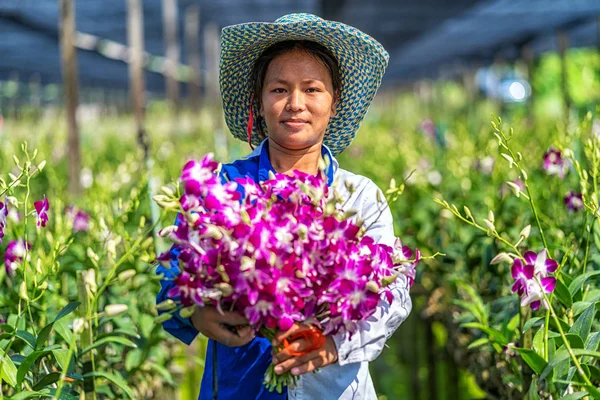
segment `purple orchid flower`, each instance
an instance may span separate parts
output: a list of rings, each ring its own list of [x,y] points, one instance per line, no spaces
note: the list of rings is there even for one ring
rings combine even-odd
[[[19,263],[22,262],[28,251],[32,246],[28,243],[26,244],[23,240],[19,239],[20,240],[9,242],[4,256],[5,267],[7,275],[13,276],[18,267]]]
[[[584,205],[582,195],[581,193],[575,193],[574,191],[570,190],[568,194],[564,198],[564,202],[569,212],[576,212],[580,211],[584,209]]]
[[[35,209],[37,213],[37,224],[38,228],[40,225],[45,228],[48,221],[48,215],[47,213],[49,209],[49,202],[48,200],[45,196],[44,199],[40,201],[35,202],[34,205]]]
[[[8,213],[8,202],[2,203],[4,202],[0,202],[0,245],[2,242],[2,240],[4,236],[4,231],[6,224]]]
[[[566,160],[562,157],[562,153],[557,149],[551,146],[546,153],[545,151],[544,157],[543,168],[548,175],[557,175],[562,179],[567,171],[568,165]]]
[[[521,306],[525,306],[529,305],[533,310],[537,310],[544,299],[543,293],[549,293],[553,292],[557,279],[548,275],[555,272],[558,267],[558,263],[554,260],[548,257],[547,250],[543,249],[539,254],[529,251],[525,253],[522,260],[518,258],[514,260],[511,270],[512,277],[516,280],[512,288],[512,292],[521,296]]]

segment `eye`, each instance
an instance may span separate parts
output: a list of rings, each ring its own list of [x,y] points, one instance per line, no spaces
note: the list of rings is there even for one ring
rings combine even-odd
[[[276,88],[272,90],[272,92],[277,93],[284,93],[285,91],[285,89],[281,88]]]
[[[312,93],[316,92],[320,92],[321,90],[319,88],[313,87],[315,88],[311,88],[307,89],[307,92]]]

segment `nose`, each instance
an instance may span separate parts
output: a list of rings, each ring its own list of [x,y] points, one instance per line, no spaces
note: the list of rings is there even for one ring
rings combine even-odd
[[[288,102],[286,106],[287,110],[292,112],[296,112],[304,110],[305,105],[304,94],[302,90],[293,90],[288,97]]]

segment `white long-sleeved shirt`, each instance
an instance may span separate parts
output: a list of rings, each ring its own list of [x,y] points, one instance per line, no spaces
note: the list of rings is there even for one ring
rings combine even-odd
[[[338,351],[338,361],[323,368],[316,373],[309,373],[301,376],[296,387],[288,390],[289,400],[328,400],[338,399],[342,400],[377,399],[377,397],[369,371],[369,362],[377,358],[382,351],[385,343],[407,317],[412,308],[407,279],[403,274],[390,287],[395,298],[390,304],[385,300],[380,300],[376,313],[367,320],[360,323],[358,330],[349,341],[347,335],[338,334],[333,337]],[[383,201],[383,205],[377,202],[379,188],[369,179],[340,168],[338,162],[332,157],[335,170],[336,189],[347,202],[344,209],[357,211],[357,216],[364,220],[367,227],[366,235],[372,237],[376,242],[393,246],[395,239],[392,215],[388,205]],[[355,191],[350,195],[345,186],[346,181],[355,187]],[[382,193],[380,199],[385,199]]]

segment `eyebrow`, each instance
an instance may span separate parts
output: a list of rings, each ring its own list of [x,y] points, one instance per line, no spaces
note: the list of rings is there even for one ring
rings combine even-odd
[[[288,84],[289,82],[283,79],[279,78],[278,79],[271,81],[266,82],[266,84]],[[306,83],[311,84],[309,83],[314,83],[319,82],[317,83],[322,83],[322,81],[315,79],[306,79],[302,81],[302,83]]]

